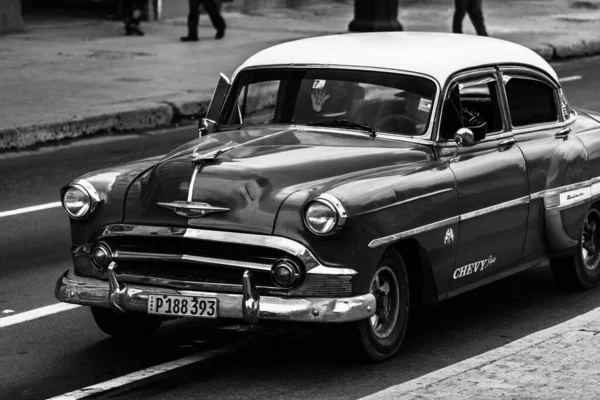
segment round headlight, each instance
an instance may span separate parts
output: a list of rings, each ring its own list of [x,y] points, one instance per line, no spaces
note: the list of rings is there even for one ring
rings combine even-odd
[[[74,218],[81,218],[87,215],[90,211],[92,207],[92,198],[83,188],[76,186],[71,186],[64,192],[62,200],[63,206],[69,215]]]
[[[338,219],[338,215],[334,207],[324,202],[318,201],[314,201],[308,205],[305,214],[305,221],[307,228],[316,234],[321,235],[327,234],[333,231],[337,224]]]

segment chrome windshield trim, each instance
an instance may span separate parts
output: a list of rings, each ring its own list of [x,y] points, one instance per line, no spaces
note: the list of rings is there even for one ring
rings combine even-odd
[[[442,102],[439,101],[442,87],[439,81],[433,76],[415,71],[391,68],[385,68],[373,66],[350,65],[340,64],[315,64],[309,63],[287,64],[275,64],[251,65],[242,65],[235,70],[231,78],[232,86],[240,73],[248,71],[266,69],[339,69],[360,71],[402,74],[426,79],[434,83],[436,90],[432,102],[430,113],[428,117],[427,129],[422,135],[397,138],[401,140],[409,139],[412,143],[420,143],[429,144],[436,141],[434,139],[435,132],[434,128],[435,122],[434,118]]]
[[[114,258],[120,261],[159,261],[182,262],[217,265],[242,269],[249,269],[259,271],[265,271],[269,272],[271,269],[271,264],[266,264],[249,262],[227,259],[219,259],[211,257],[200,256],[185,254],[150,253],[126,251],[115,251]]]
[[[303,245],[291,239],[278,236],[270,236],[254,234],[224,231],[206,230],[193,228],[152,226],[121,224],[107,225],[100,234],[99,239],[104,237],[117,236],[158,237],[182,237],[194,240],[203,240],[207,241],[228,243],[278,249],[300,259],[304,265],[308,274],[312,270],[323,266],[311,252]],[[343,275],[347,273],[347,269],[341,268],[325,267],[334,275]]]
[[[512,207],[529,203],[530,199],[529,196],[524,196],[519,198],[498,204],[481,209],[474,211],[466,213],[460,215],[460,221],[466,220],[497,211]]]
[[[422,233],[426,232],[453,224],[459,223],[459,218],[460,217],[456,216],[416,228],[380,238],[372,240],[367,247],[374,248],[379,247],[383,245],[398,241],[411,236]]]

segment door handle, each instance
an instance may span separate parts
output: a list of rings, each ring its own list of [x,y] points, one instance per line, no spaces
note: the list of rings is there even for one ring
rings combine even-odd
[[[515,138],[514,137],[510,137],[500,142],[498,146],[500,147],[513,145],[517,142]]]
[[[568,135],[571,131],[572,130],[571,127],[566,127],[558,131],[555,135],[555,137],[560,137]]]

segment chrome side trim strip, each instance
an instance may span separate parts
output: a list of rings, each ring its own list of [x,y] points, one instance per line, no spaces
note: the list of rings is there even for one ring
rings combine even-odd
[[[455,216],[447,219],[405,231],[373,240],[367,245],[371,248],[374,248],[397,241],[418,234],[429,231],[449,225],[454,224],[459,222],[459,217]]]
[[[519,205],[525,204],[529,203],[529,196],[524,196],[519,198],[492,206],[471,212],[466,213],[460,215],[460,221],[471,219],[479,216],[501,210]]]
[[[576,189],[583,188],[592,184],[593,180],[599,178],[594,178],[594,179],[586,181],[568,185],[563,186],[551,189],[544,190],[533,193],[529,196],[531,200],[542,198],[555,195],[558,195],[563,192]]]
[[[159,261],[182,262],[205,264],[210,264],[245,269],[270,272],[271,268],[271,264],[265,264],[226,259],[219,259],[215,258],[185,254],[148,253],[126,251],[116,251],[113,257],[118,260],[129,261]]]
[[[443,189],[429,193],[417,196],[407,199],[391,204],[387,205],[371,210],[366,211],[361,213],[364,214],[376,212],[392,207],[408,203],[425,198],[434,196],[451,191],[456,190],[453,188],[447,188]]]

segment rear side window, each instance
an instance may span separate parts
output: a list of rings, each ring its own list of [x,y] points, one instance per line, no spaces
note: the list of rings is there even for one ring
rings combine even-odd
[[[528,77],[504,75],[504,81],[505,87],[512,126],[517,127],[523,127],[537,124],[554,122],[558,121],[558,110],[554,88],[546,83],[536,79]]]

